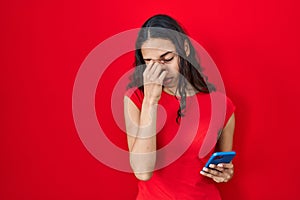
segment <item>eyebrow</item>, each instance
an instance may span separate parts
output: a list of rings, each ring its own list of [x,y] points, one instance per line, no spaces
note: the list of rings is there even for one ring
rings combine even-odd
[[[161,59],[163,57],[170,53],[174,53],[172,51],[168,51],[166,52],[161,55],[160,56]],[[144,58],[144,60],[148,60],[146,61],[151,60],[153,59],[148,58]]]

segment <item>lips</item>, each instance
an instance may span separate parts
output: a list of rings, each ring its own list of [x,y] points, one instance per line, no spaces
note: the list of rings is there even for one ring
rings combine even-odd
[[[174,77],[166,77],[163,81],[164,86],[165,85],[168,85],[170,82],[171,84],[171,82],[173,78]]]

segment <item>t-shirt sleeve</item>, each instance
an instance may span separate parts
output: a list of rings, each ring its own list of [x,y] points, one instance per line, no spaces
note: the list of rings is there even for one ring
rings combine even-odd
[[[224,127],[226,126],[228,121],[234,112],[236,108],[236,107],[232,101],[229,97],[226,97],[226,114],[225,118]]]
[[[126,91],[125,96],[129,97],[132,102],[137,106],[137,108],[141,110],[143,99],[144,96],[142,91],[135,87],[133,88],[131,88]]]

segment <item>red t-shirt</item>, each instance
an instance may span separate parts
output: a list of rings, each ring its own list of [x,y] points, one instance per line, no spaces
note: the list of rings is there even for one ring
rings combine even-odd
[[[215,144],[217,140],[220,129],[224,128],[235,109],[235,106],[229,98],[220,92],[213,92],[209,94],[200,92],[193,96],[188,96],[186,100],[186,107],[184,114],[179,123],[176,122],[177,113],[179,106],[179,100],[173,96],[163,91],[159,103],[157,118],[157,166],[150,180],[146,181],[140,181],[138,185],[139,189],[137,200],[166,200],[171,199],[198,200],[202,200],[206,199],[213,200],[221,199],[219,192],[213,180],[200,174],[200,171],[208,160],[210,156],[214,151]],[[142,106],[143,94],[138,88],[131,88],[126,94],[140,110]],[[199,157],[199,152],[204,145],[205,147],[204,152],[206,156]],[[208,131],[212,136],[208,137]]]

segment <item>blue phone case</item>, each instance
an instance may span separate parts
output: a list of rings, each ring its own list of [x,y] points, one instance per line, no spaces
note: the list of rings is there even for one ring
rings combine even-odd
[[[230,152],[216,152],[213,154],[212,155],[208,161],[205,166],[206,168],[210,168],[209,167],[210,164],[214,164],[216,165],[220,163],[227,163],[231,162],[231,160],[235,157],[236,153],[237,152],[232,151],[228,151]]]

